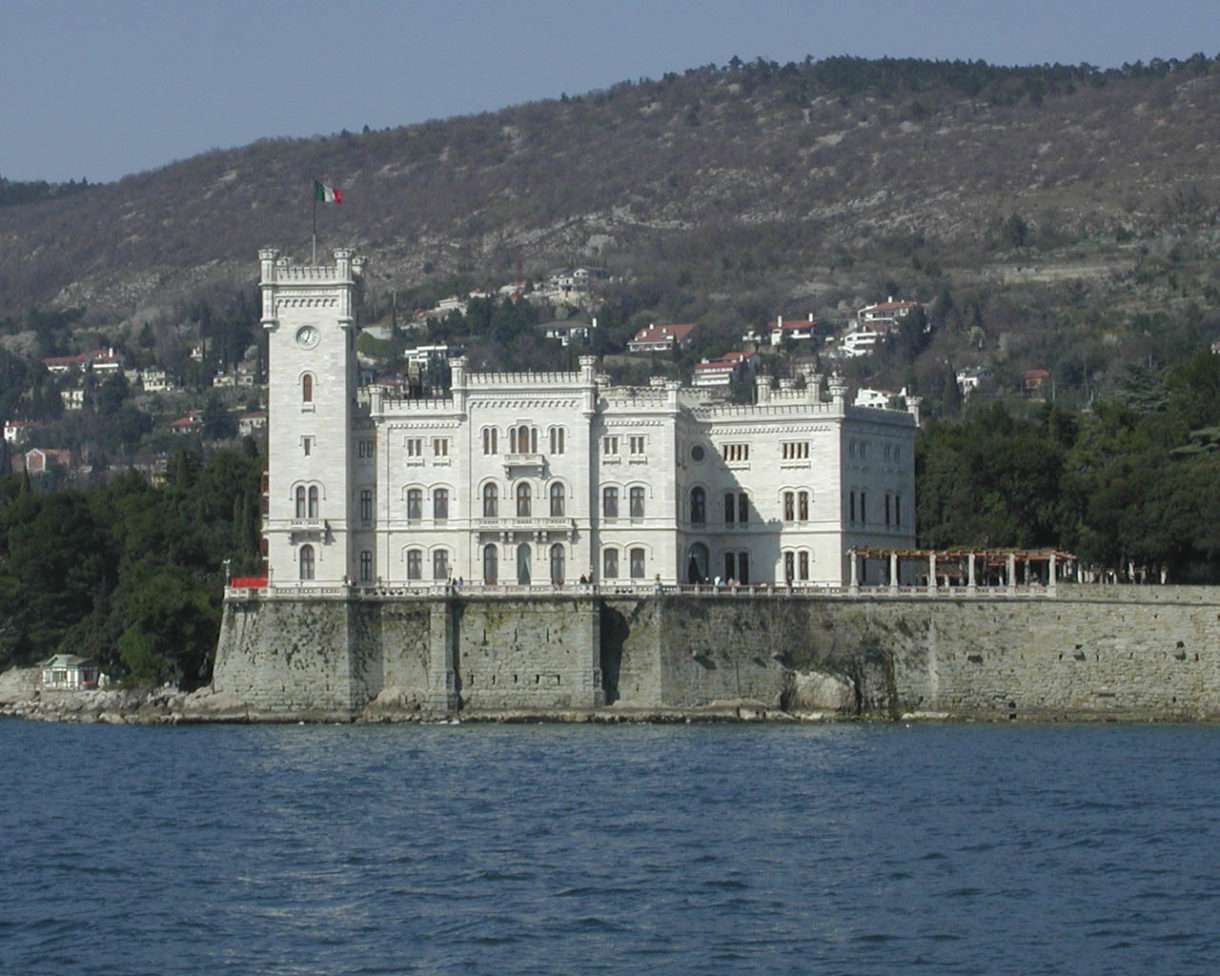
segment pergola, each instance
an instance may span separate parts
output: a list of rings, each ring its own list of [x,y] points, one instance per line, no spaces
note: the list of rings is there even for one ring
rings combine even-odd
[[[977,570],[981,559],[984,571],[1003,569],[1003,588],[1013,595],[1017,592],[1017,566],[1022,565],[1023,586],[1030,587],[1034,585],[1032,566],[1046,564],[1046,589],[1052,596],[1055,592],[1058,564],[1076,559],[1071,552],[1054,549],[952,549],[854,548],[849,550],[850,562],[850,588],[852,592],[859,592],[862,560],[884,559],[889,565],[889,589],[898,591],[899,565],[901,560],[916,561],[927,566],[926,591],[931,594],[960,587],[960,582],[955,586],[950,580],[964,578],[967,595],[979,592]]]

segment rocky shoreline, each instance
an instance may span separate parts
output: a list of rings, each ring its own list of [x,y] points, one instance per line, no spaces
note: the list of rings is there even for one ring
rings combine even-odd
[[[788,711],[751,699],[716,701],[694,708],[641,708],[619,705],[598,708],[465,710],[458,713],[435,713],[424,708],[416,697],[407,693],[383,694],[357,714],[311,710],[259,710],[231,693],[214,693],[209,686],[189,693],[170,686],[136,689],[123,688],[41,693],[36,686],[37,669],[16,669],[0,674],[0,715],[35,721],[144,725],[231,723],[362,723],[377,724],[441,722],[520,723],[548,722],[614,724],[627,723],[774,722],[786,723],[852,720],[859,716],[832,709]],[[908,718],[945,719],[948,715],[904,715]]]

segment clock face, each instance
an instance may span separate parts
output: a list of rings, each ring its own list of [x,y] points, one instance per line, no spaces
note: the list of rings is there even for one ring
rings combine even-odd
[[[307,325],[298,329],[296,333],[296,340],[299,346],[306,349],[311,349],[317,345],[320,339],[320,332],[315,326]]]

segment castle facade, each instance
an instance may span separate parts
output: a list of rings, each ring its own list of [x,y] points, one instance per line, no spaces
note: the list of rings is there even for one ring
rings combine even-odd
[[[481,373],[456,360],[449,394],[437,399],[405,399],[388,389],[358,386],[355,310],[364,262],[351,249],[335,249],[333,265],[297,265],[273,249],[260,250],[262,319],[269,341],[268,499],[263,532],[270,586],[322,591],[344,585],[420,588],[449,583],[546,588],[587,580],[607,587],[704,582],[841,586],[846,582],[851,547],[914,547],[914,416],[907,411],[849,406],[845,384],[832,380],[827,401],[815,382],[803,389],[759,377],[754,405],[729,404],[707,392],[667,382],[642,388],[614,386],[586,356],[574,372]]]

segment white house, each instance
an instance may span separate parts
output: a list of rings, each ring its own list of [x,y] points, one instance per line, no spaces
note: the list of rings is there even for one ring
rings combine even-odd
[[[817,319],[811,314],[805,319],[786,320],[781,316],[777,317],[775,326],[770,331],[770,341],[772,346],[780,346],[786,337],[791,341],[808,341],[814,337],[814,331],[818,323]]]
[[[660,325],[652,324],[646,328],[638,331],[628,344],[628,349],[633,352],[668,352],[676,348],[688,348],[691,343],[690,334],[697,326],[692,323]]]
[[[460,578],[472,585],[550,586],[590,578],[602,584],[646,585],[723,577],[745,583],[843,584],[849,569],[848,548],[914,546],[914,416],[904,411],[850,406],[845,385],[834,380],[824,402],[815,387],[773,389],[768,378],[757,379],[755,405],[728,404],[704,391],[665,381],[645,388],[616,386],[597,373],[594,357],[581,357],[577,370],[563,372],[477,373],[462,358],[451,363],[451,389],[441,398],[407,399],[379,386],[358,388],[352,332],[364,261],[342,247],[328,266],[299,266],[272,249],[261,250],[262,324],[267,333],[270,374],[268,504],[263,530],[270,585],[313,592],[347,584],[409,588]]]

